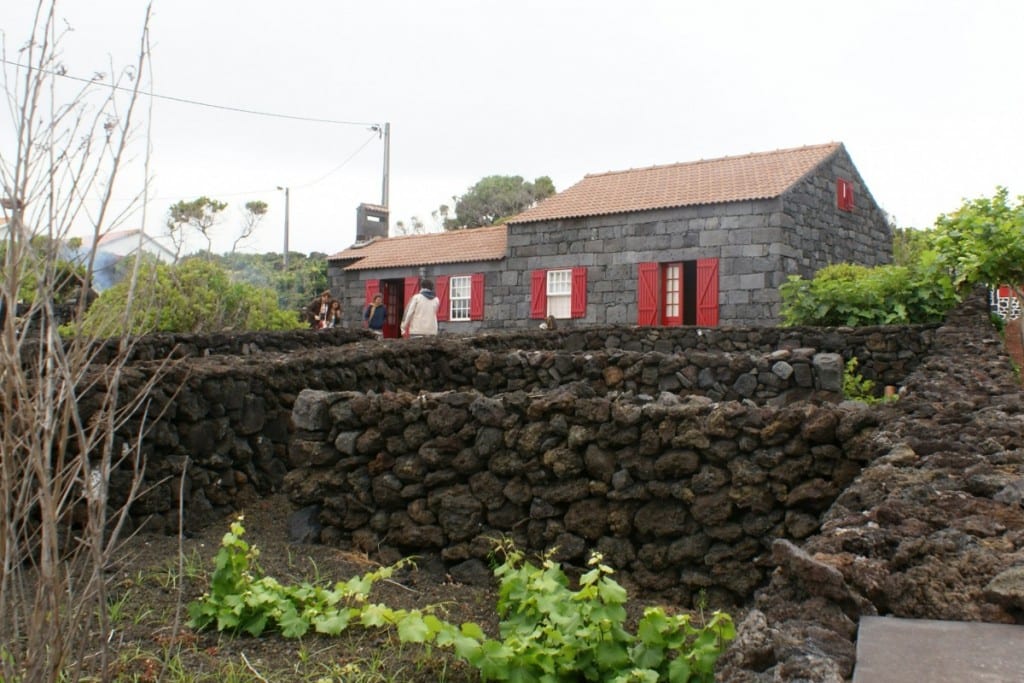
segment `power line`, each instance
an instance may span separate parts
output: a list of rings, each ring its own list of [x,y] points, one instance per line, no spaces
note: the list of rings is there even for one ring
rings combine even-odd
[[[337,166],[313,180],[298,184],[289,185],[290,189],[303,189],[308,188],[320,183],[346,166],[379,135],[375,133],[368,138]],[[247,196],[254,196],[274,192],[272,188],[258,190],[212,193],[207,193],[217,198]],[[150,202],[175,199],[178,196],[157,196],[148,198]]]
[[[367,127],[377,131],[381,124],[374,122],[351,121],[283,114],[250,109],[225,105],[220,105],[187,98],[158,94],[151,91],[137,90],[138,94],[147,96],[152,98],[220,110],[259,116],[308,122]],[[73,76],[60,72],[17,63],[0,57],[0,63],[18,68],[22,68],[43,73],[47,75],[68,79],[84,83],[96,83],[96,79],[85,78]],[[110,87],[115,90],[135,93],[135,89],[113,84],[104,84],[105,87]]]

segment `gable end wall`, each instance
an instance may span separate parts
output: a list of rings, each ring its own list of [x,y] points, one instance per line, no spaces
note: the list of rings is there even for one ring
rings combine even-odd
[[[889,263],[891,259],[892,232],[885,215],[873,198],[845,149],[841,149],[783,195],[783,214],[781,219],[787,238],[787,248],[781,252],[784,272],[811,278],[816,271],[830,264],[848,262],[871,266]],[[854,208],[852,212],[841,211],[836,208],[836,184],[839,177],[848,180],[853,184]],[[774,288],[785,281],[785,275],[771,284]]]

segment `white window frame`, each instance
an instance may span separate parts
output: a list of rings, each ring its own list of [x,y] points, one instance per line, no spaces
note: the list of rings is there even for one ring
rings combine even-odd
[[[449,280],[449,321],[471,321],[471,304],[472,280],[471,276],[452,276]]]
[[[557,270],[548,270],[546,274],[547,314],[558,319],[571,319],[572,283],[572,269],[559,269]]]

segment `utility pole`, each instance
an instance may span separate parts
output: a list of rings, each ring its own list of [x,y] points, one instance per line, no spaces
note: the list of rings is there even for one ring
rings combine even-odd
[[[285,206],[284,229],[284,237],[283,268],[286,272],[288,268],[289,236],[289,216],[290,212],[289,201],[289,187],[276,186],[278,190],[283,190],[285,194]]]
[[[382,187],[382,200],[381,204],[384,208],[388,208],[389,202],[389,167],[390,145],[390,123],[384,123],[382,132],[384,144],[383,172]]]

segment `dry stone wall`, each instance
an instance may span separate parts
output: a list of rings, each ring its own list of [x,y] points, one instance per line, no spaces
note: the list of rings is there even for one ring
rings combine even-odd
[[[291,470],[285,479],[289,498],[299,506],[316,506],[323,526],[319,541],[350,544],[386,560],[426,552],[439,553],[456,577],[486,574],[485,563],[496,538],[509,535],[522,549],[554,551],[555,560],[582,566],[593,549],[643,589],[674,592],[683,602],[702,589],[718,604],[743,603],[763,581],[767,565],[758,561],[776,538],[802,539],[818,529],[820,515],[853,478],[872,453],[860,445],[876,418],[863,403],[797,403],[781,408],[662,392],[657,399],[613,392],[601,396],[586,382],[530,393],[519,391],[489,397],[471,390],[428,394],[303,391],[298,397],[293,415],[296,432],[288,450]]]
[[[178,510],[185,510],[185,526],[194,528],[221,517],[256,497],[281,489],[289,464],[288,444],[293,429],[291,412],[301,390],[417,393],[472,389],[486,396],[553,389],[570,383],[584,384],[601,397],[612,392],[654,397],[665,393],[780,406],[812,397],[836,400],[840,387],[843,361],[856,356],[864,375],[892,385],[926,356],[935,326],[852,329],[725,328],[713,330],[611,327],[545,332],[538,331],[418,340],[365,341],[362,332],[346,331],[211,336],[171,335],[140,340],[124,378],[124,395],[137,394],[154,374],[162,377],[149,395],[148,423],[128,422],[120,434],[126,446],[139,446],[147,461],[145,494],[134,508],[135,521],[172,532],[179,527]],[[130,491],[127,471],[113,472],[110,491],[117,501]],[[100,405],[98,389],[82,398],[79,408],[85,419]],[[174,358],[169,368],[154,358]]]
[[[857,626],[862,615],[1017,624],[1024,624],[1024,397],[1019,379],[990,320],[984,294],[978,294],[951,314],[937,333],[932,353],[903,383],[901,400],[877,410],[879,425],[868,448],[880,453],[843,491],[822,517],[822,530],[801,542],[773,541],[770,563],[775,567],[767,584],[757,591],[752,610],[739,628],[739,637],[720,662],[717,679],[734,683],[767,683],[777,681],[848,682],[855,669]]]

